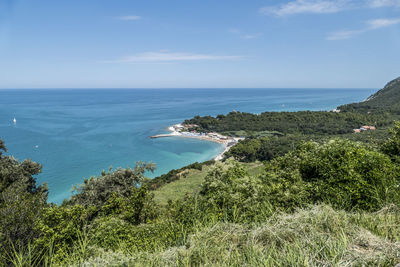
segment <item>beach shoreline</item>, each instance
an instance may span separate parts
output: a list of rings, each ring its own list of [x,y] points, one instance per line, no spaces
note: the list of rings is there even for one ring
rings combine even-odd
[[[162,134],[151,136],[150,138],[176,137],[180,137],[196,139],[206,141],[218,143],[224,145],[224,150],[212,159],[219,161],[223,159],[224,154],[228,152],[231,148],[244,138],[232,137],[226,136],[216,133],[199,133],[195,131],[188,131],[188,126],[181,124],[176,124],[171,126],[167,127],[167,130],[171,132],[168,134]]]

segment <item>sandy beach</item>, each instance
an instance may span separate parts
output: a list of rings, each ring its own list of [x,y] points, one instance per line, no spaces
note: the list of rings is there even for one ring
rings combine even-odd
[[[217,133],[198,133],[194,131],[188,132],[186,126],[178,123],[174,125],[170,126],[166,129],[172,133],[166,134],[162,134],[151,136],[151,138],[174,137],[180,137],[198,139],[206,141],[215,142],[224,145],[224,150],[213,159],[218,161],[223,159],[223,155],[232,147],[238,143],[242,138],[237,138],[226,136],[221,135]]]

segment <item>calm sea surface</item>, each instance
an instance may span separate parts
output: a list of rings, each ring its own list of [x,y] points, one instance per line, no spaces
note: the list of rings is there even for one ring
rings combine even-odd
[[[377,90],[371,89],[140,89],[40,90],[0,90],[0,138],[5,140],[9,153],[20,159],[30,158],[43,164],[43,173],[38,176],[38,181],[48,183],[50,191],[49,201],[58,203],[70,196],[72,186],[81,183],[84,178],[100,174],[101,170],[113,167],[133,167],[136,161],[151,161],[157,163],[157,170],[152,177],[197,161],[203,161],[211,159],[221,152],[223,147],[217,143],[176,137],[170,138],[150,139],[149,136],[165,132],[165,128],[172,124],[181,122],[196,115],[212,115],[225,114],[233,110],[257,113],[268,111],[329,110],[346,103],[361,101]],[[15,116],[17,123],[12,123]]]

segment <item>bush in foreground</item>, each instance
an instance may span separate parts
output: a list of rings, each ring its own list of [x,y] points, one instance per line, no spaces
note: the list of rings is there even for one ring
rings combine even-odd
[[[363,210],[377,210],[390,203],[400,204],[399,190],[400,186],[400,171],[399,166],[391,161],[390,157],[361,144],[341,139],[336,139],[323,144],[309,142],[302,145],[297,149],[268,163],[263,178],[268,196],[272,204],[289,210],[310,204],[323,202],[328,203],[336,208],[350,210],[358,209]]]

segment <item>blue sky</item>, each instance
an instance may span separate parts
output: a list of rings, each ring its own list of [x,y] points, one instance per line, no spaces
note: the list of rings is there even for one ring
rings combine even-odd
[[[179,0],[140,1],[104,0],[0,0],[0,88],[142,88],[229,87],[354,88],[380,88],[388,81],[400,75],[400,0],[298,0],[284,1],[262,0],[205,0],[199,1]]]

